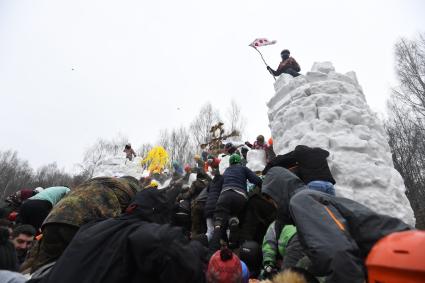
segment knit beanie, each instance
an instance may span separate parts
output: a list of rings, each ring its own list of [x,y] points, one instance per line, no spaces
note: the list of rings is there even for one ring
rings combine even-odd
[[[232,154],[229,159],[229,162],[231,165],[241,163],[241,158],[239,154]]]
[[[242,267],[240,259],[229,249],[225,247],[220,250],[214,253],[209,262],[207,272],[207,283],[237,283],[242,282]]]

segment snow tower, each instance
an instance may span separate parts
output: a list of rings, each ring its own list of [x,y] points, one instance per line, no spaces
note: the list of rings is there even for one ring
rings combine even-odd
[[[276,154],[283,154],[293,150],[295,146],[301,144],[313,147],[321,147],[331,152],[328,160],[331,171],[336,181],[336,194],[360,202],[378,213],[385,214],[399,218],[411,225],[415,224],[414,214],[405,193],[405,188],[403,180],[399,173],[394,168],[385,130],[381,122],[368,106],[365,97],[354,72],[343,74],[336,72],[331,62],[314,63],[311,71],[295,78],[286,74],[282,74],[275,83],[275,94],[267,104],[269,108],[268,115]]]

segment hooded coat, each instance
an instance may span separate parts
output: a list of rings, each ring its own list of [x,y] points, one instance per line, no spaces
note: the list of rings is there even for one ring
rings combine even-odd
[[[311,271],[318,276],[329,275],[327,282],[364,282],[365,278],[364,261],[373,245],[381,238],[391,233],[412,229],[408,225],[396,218],[378,214],[366,207],[352,200],[333,196],[313,190],[307,190],[305,185],[298,177],[282,167],[273,167],[268,171],[263,182],[262,192],[272,198],[278,205],[278,213],[277,218],[285,224],[296,224],[299,239],[313,265]]]
[[[169,206],[166,195],[159,190],[151,188],[137,193],[135,201],[129,206],[126,213],[119,217],[91,223],[82,226],[49,275],[40,282],[84,283],[140,282],[203,282],[202,263],[203,250],[198,242],[188,242],[184,237],[179,228],[174,228],[163,224],[169,222],[170,218]]]

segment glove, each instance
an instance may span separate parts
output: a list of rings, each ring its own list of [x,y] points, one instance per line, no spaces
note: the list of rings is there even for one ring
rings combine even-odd
[[[274,275],[278,273],[277,269],[274,267],[270,265],[265,265],[267,266],[264,266],[261,272],[260,277],[262,279],[271,279]]]
[[[273,75],[273,71],[271,67],[269,66],[267,66],[267,71],[268,69],[269,73]]]

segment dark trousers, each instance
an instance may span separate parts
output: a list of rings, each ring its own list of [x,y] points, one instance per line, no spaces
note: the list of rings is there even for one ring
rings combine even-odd
[[[228,190],[221,193],[217,202],[214,214],[214,224],[215,228],[211,239],[210,246],[210,252],[212,253],[220,248],[220,240],[226,238],[226,231],[228,226],[228,222],[231,217],[236,217],[240,218],[241,214],[244,210],[247,200],[243,195],[232,190]]]
[[[21,206],[17,222],[24,224],[28,224],[33,226],[38,232],[43,222],[49,213],[52,208],[52,204],[48,201],[44,200],[31,199],[24,202]]]
[[[291,68],[289,68],[284,71],[282,72],[285,73],[292,75],[294,77],[296,77],[300,75],[298,72]]]
[[[205,234],[207,230],[206,221],[205,217],[204,216],[204,212],[205,202],[197,201],[199,202],[194,202],[191,209],[191,220],[192,224],[191,227],[191,233],[192,235]]]
[[[252,240],[256,242],[260,245],[262,245],[263,239],[269,225],[275,220],[276,214],[276,210],[274,206],[270,203],[263,199],[260,194],[253,194],[249,199],[246,206],[246,211],[244,215],[243,219],[241,219],[241,241],[250,241]]]

